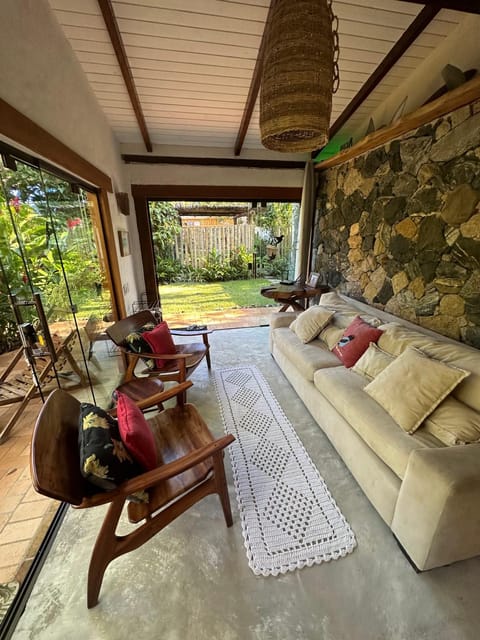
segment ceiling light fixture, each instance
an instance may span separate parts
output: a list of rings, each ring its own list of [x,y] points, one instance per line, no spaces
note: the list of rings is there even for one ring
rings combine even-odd
[[[339,82],[338,63],[338,20],[333,14],[330,0],[271,0],[275,3],[268,32],[263,65],[260,99],[260,127],[262,144],[268,149],[285,152],[300,152],[311,151],[323,147],[328,142],[333,93],[337,90]]]

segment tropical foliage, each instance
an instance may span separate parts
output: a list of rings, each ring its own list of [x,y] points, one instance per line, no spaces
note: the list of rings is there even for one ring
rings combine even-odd
[[[15,295],[20,299],[31,300],[33,293],[40,292],[49,321],[66,319],[74,304],[77,309],[85,302],[97,297],[101,291],[103,278],[96,253],[89,212],[84,198],[72,192],[68,183],[48,174],[41,175],[39,170],[20,163],[16,172],[3,171],[1,176],[3,189],[0,193],[0,292],[0,352],[9,349],[18,343],[17,330],[8,296]],[[33,307],[26,307],[21,309],[24,321],[34,320]]]

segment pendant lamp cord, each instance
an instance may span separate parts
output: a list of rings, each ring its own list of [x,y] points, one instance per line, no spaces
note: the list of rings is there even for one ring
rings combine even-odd
[[[332,93],[335,94],[338,90],[340,81],[339,66],[339,50],[340,52],[339,41],[338,28],[339,24],[338,17],[333,13],[332,4],[332,0],[328,0],[328,6],[330,11],[332,23],[333,43],[333,51],[334,55],[333,66],[333,84]]]

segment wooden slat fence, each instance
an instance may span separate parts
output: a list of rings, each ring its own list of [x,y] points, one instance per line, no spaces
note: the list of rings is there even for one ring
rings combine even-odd
[[[232,250],[244,246],[248,252],[252,252],[254,247],[254,239],[255,225],[237,225],[233,226],[187,227],[183,228],[175,241],[175,251],[176,259],[182,263],[190,265],[196,268],[203,266],[206,256],[214,249],[227,260]]]

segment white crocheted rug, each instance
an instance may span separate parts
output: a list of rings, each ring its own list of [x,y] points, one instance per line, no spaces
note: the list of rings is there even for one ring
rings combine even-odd
[[[274,575],[344,556],[356,547],[354,534],[330,494],[326,485],[275,398],[268,384],[256,366],[239,366],[215,371],[214,380],[226,430],[237,438],[228,449],[231,459],[245,545],[250,568],[257,575]]]

